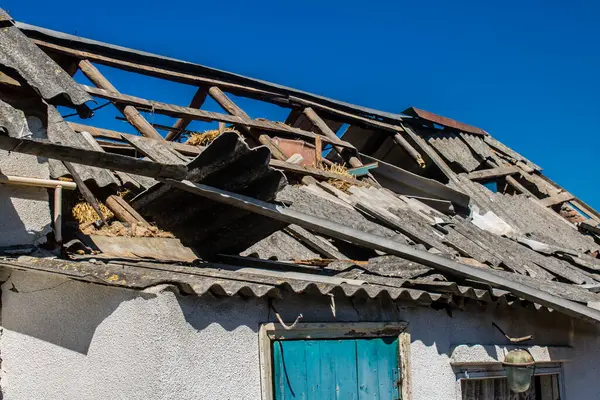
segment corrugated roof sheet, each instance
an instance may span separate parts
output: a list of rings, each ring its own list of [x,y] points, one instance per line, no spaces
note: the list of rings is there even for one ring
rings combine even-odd
[[[93,99],[74,82],[71,77],[46,54],[33,43],[7,18],[7,14],[2,10],[2,13],[5,17],[2,22],[5,26],[0,31],[0,64],[4,67],[18,75],[15,79],[25,82],[36,90],[42,98],[55,104],[67,104],[73,106],[81,106]]]

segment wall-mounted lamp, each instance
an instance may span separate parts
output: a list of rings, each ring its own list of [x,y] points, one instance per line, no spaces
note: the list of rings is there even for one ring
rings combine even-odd
[[[521,393],[526,391],[529,389],[535,370],[535,362],[531,354],[526,349],[515,349],[510,351],[506,354],[504,362],[502,363],[505,370],[510,390],[516,393]]]

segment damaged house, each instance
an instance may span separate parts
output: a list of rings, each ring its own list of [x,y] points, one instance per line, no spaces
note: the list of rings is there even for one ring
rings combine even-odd
[[[555,400],[600,398],[598,375],[600,304],[600,213],[544,176],[540,167],[498,141],[482,129],[412,107],[399,114],[381,112],[208,67],[19,23],[4,12],[0,13],[0,269],[2,280],[0,355],[0,386],[5,399],[308,399],[516,399]],[[193,99],[174,105],[121,92],[102,71],[106,67],[196,89]],[[252,117],[240,107],[241,100],[274,105],[287,112],[284,122]],[[108,129],[97,121],[100,106],[117,109],[124,130]],[[203,109],[209,100],[221,107],[220,112]],[[211,129],[193,130],[199,120]]]

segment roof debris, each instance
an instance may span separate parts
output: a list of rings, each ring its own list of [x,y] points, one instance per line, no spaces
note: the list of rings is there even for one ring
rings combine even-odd
[[[0,39],[0,69],[11,77],[0,88],[0,148],[49,158],[54,179],[76,179],[78,189],[100,204],[107,224],[98,230],[96,212],[74,194],[64,194],[64,204],[71,204],[74,219],[65,212],[65,226],[73,223],[76,228],[64,232],[68,260],[3,255],[0,266],[53,274],[108,285],[140,289],[163,283],[176,284],[183,293],[281,297],[290,292],[318,295],[356,296],[459,307],[468,299],[502,305],[551,309],[590,321],[600,322],[600,312],[586,305],[600,301],[600,296],[590,289],[600,285],[600,214],[586,206],[584,215],[573,207],[586,204],[542,176],[541,168],[488,135],[487,131],[412,107],[400,115],[376,111],[218,70],[12,22],[10,16],[2,12]],[[212,96],[227,113],[206,112],[199,101],[186,102],[190,107],[161,103],[104,89],[80,85],[48,56],[56,51],[71,64],[92,68],[95,61],[137,73],[201,87],[196,97]],[[118,132],[88,125],[66,123],[55,105],[74,107],[83,117],[92,117],[85,103],[93,99],[89,94],[129,110],[128,122],[140,131],[164,131],[167,138],[190,137],[185,143]],[[293,109],[285,123],[251,118],[223,92],[257,99]],[[140,110],[180,118],[173,126],[148,123]],[[192,121],[220,122],[220,128],[199,134],[183,130]],[[349,142],[339,130],[348,123]],[[483,186],[491,181],[494,192]],[[111,88],[110,81],[97,83]],[[331,156],[321,157],[331,147]]]

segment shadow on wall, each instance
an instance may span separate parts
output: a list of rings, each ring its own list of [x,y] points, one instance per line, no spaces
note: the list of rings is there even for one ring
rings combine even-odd
[[[30,187],[20,187],[9,185],[0,185],[0,248],[12,246],[33,244],[42,239],[51,231],[50,220],[50,214],[48,202],[48,194],[46,189]]]
[[[98,325],[113,313],[121,303],[139,297],[152,299],[155,295],[136,291],[119,289],[58,278],[49,275],[40,280],[40,275],[16,271],[13,271],[8,279],[2,286],[2,324],[3,328],[36,338],[86,355]]]
[[[193,328],[198,331],[202,331],[212,324],[217,324],[225,330],[230,332],[235,330],[240,327],[249,327],[254,333],[258,332],[259,325],[258,321],[266,321],[269,317],[269,311],[266,298],[241,298],[236,296],[232,297],[216,297],[209,294],[200,297],[196,296],[186,296],[178,295],[177,299],[186,322]]]

